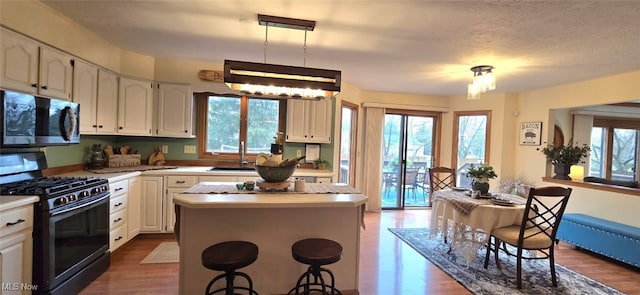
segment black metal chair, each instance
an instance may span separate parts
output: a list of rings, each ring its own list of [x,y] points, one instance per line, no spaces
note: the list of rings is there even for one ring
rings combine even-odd
[[[557,283],[554,259],[554,246],[557,231],[572,190],[571,188],[553,187],[544,187],[542,188],[531,188],[528,197],[521,225],[513,225],[492,230],[487,247],[484,264],[484,268],[488,267],[490,252],[494,251],[496,267],[500,268],[498,256],[500,245],[502,245],[502,250],[508,255],[515,256],[517,260],[517,288],[522,289],[522,259],[549,259],[553,287],[557,287]],[[506,244],[516,247],[516,254],[508,250]],[[531,255],[523,255],[525,250],[534,251],[541,256],[529,253]]]
[[[211,245],[202,252],[202,265],[209,269],[219,271],[224,271],[224,273],[217,276],[209,282],[205,291],[205,295],[219,294],[232,295],[237,294],[235,290],[242,290],[247,291],[249,295],[259,295],[253,288],[253,282],[249,275],[245,273],[236,271],[239,269],[248,266],[257,260],[258,252],[258,247],[253,243],[245,241],[227,241]],[[237,286],[233,283],[236,276],[244,277],[249,287]],[[225,279],[226,283],[225,287],[213,290],[211,290],[214,284],[220,279]]]
[[[292,255],[295,260],[301,263],[309,265],[307,271],[301,275],[297,281],[296,286],[291,289],[288,294],[302,294],[307,295],[311,294],[336,295],[341,295],[341,292],[335,288],[335,279],[333,274],[330,270],[323,267],[322,266],[334,263],[341,259],[343,247],[338,243],[329,239],[315,238],[311,238],[298,241],[292,245]],[[322,273],[328,274],[329,278],[328,282],[323,278]]]

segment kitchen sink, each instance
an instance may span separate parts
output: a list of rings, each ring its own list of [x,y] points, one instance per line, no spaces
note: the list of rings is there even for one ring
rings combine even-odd
[[[216,166],[218,167],[213,167],[208,170],[211,171],[255,171],[255,168],[253,167],[238,167],[220,166]]]

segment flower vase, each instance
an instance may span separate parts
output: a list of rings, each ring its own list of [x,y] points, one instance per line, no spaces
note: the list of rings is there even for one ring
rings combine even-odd
[[[554,179],[558,179],[571,180],[571,177],[569,177],[570,170],[571,166],[571,164],[561,163],[554,163],[553,165],[555,174],[553,177]]]
[[[489,180],[486,178],[475,178],[472,180],[471,187],[473,191],[478,190],[480,191],[482,195],[487,195],[489,190]]]

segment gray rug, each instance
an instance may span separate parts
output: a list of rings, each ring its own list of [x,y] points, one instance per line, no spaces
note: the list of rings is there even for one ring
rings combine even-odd
[[[467,266],[462,256],[456,255],[455,250],[447,255],[448,244],[444,243],[442,238],[438,237],[433,239],[429,239],[429,228],[389,228],[390,231],[474,294],[620,294],[624,294],[614,289],[557,264],[556,268],[558,283],[558,287],[552,286],[548,260],[524,260],[522,272],[523,284],[522,290],[516,289],[516,258],[501,253],[500,258],[502,269],[498,269],[493,262],[493,255],[487,269],[483,268],[485,250],[478,251],[478,256],[471,264]]]

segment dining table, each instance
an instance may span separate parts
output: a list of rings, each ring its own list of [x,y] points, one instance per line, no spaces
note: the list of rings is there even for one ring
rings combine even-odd
[[[477,251],[486,246],[492,230],[501,227],[520,224],[524,213],[526,199],[520,196],[511,194],[492,192],[484,196],[472,197],[471,190],[459,188],[434,191],[432,197],[432,209],[430,231],[430,238],[442,237],[443,241],[450,244],[449,251],[463,256],[467,264],[477,257]]]

